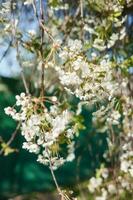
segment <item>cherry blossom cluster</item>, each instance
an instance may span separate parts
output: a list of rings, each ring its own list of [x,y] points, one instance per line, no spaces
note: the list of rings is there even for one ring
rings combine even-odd
[[[88,188],[91,194],[93,194],[95,200],[100,200],[115,199],[116,195],[120,198],[122,198],[123,195],[124,197],[125,192],[129,193],[130,195],[133,188],[132,183],[132,179],[129,177],[123,175],[121,171],[114,169],[117,171],[112,171],[111,168],[105,168],[102,164],[101,167],[99,170],[97,170],[96,176],[91,178],[89,182]]]
[[[56,66],[56,69],[59,75],[59,78],[61,83],[67,91],[68,91],[72,94],[76,95],[80,100],[87,100],[93,102],[100,101],[101,99],[108,98],[112,98],[114,92],[118,87],[118,85],[113,79],[111,63],[109,60],[108,56],[106,56],[100,60],[96,58],[98,56],[92,54],[91,61],[83,52],[83,45],[81,41],[79,40],[68,40],[68,45],[63,47],[63,51],[62,48],[59,53],[59,58],[60,58],[59,62]]]
[[[67,109],[61,109],[60,106],[55,104],[47,108],[44,105],[44,101],[40,96],[39,98],[28,96],[24,93],[20,93],[22,94],[16,96],[16,104],[20,109],[18,113],[15,108],[9,107],[5,108],[5,113],[21,123],[21,133],[24,137],[26,141],[23,144],[23,148],[27,150],[32,153],[38,154],[38,161],[44,164],[49,164],[50,160],[53,166],[53,169],[55,169],[61,165],[66,161],[71,161],[75,158],[74,151],[74,141],[73,141],[75,130],[75,125],[73,119],[73,113]],[[62,143],[67,143],[68,154],[66,158],[61,157],[60,152],[60,147]],[[52,98],[53,100],[56,98]]]
[[[133,129],[132,125],[133,121],[133,114],[132,110],[133,106],[131,91],[130,81],[121,73],[121,75],[117,81],[119,85],[119,90],[115,92],[114,98],[105,106],[100,107],[100,109],[93,113],[93,122],[98,132],[107,132],[108,134],[107,140],[108,148],[107,152],[103,155],[107,162],[112,163],[112,159],[116,158],[115,159],[115,164],[109,164],[110,168],[104,168],[103,166],[97,171],[96,176],[91,178],[89,182],[89,190],[93,195],[96,200],[101,200],[112,199],[116,197],[116,194],[120,199],[127,195],[127,198],[130,198],[132,195],[133,185],[132,187],[133,173]],[[106,177],[104,173],[100,173],[106,171]],[[120,71],[119,74],[120,75]]]
[[[98,132],[102,132],[109,131],[111,126],[112,128],[113,126],[118,128],[120,126],[121,114],[119,111],[114,108],[115,101],[115,97],[107,106],[103,106],[103,105],[95,112],[93,112],[93,116],[92,120],[94,125],[97,129]]]
[[[126,140],[125,138],[125,142],[123,143],[121,156],[120,159],[120,167],[121,171],[125,174],[128,174],[128,177],[131,177],[129,176],[133,177],[133,136],[132,134],[128,134]]]

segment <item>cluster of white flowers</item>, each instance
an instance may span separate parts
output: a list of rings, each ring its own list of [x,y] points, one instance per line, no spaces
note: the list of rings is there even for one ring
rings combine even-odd
[[[116,43],[117,42],[123,39],[126,35],[126,28],[121,25],[125,22],[126,18],[125,16],[124,18],[123,18],[120,20],[116,20],[115,24],[114,22],[114,27],[119,28],[121,27],[119,26],[122,26],[119,32],[117,33],[112,33],[112,34],[109,38],[105,40],[97,38],[94,41],[93,47],[99,50],[100,51],[104,51],[105,49],[113,47]],[[105,26],[106,22],[105,24],[102,26]]]
[[[90,184],[88,186],[89,191],[93,193],[94,192],[96,188],[100,186],[102,182],[102,180],[103,179],[99,178],[92,177],[90,180]]]
[[[109,61],[108,56],[106,56],[99,61],[96,61],[96,58],[90,62],[87,56],[83,55],[82,50],[83,52],[83,46],[81,41],[79,40],[68,40],[68,45],[61,49],[59,54],[60,62],[56,67],[57,73],[58,71],[60,81],[63,86],[64,84],[64,88],[72,94],[77,95],[75,96],[81,99],[79,100],[91,100],[91,103],[97,101],[98,101],[104,98],[111,98],[118,87],[118,84],[113,81],[111,62]]]
[[[121,117],[120,113],[116,110],[112,110],[111,115],[110,113],[110,117],[107,118],[107,122],[113,124],[113,125],[117,125],[121,122],[119,120]]]
[[[111,18],[104,18],[100,19],[99,17],[88,15],[88,18],[85,19],[84,31],[86,32],[93,38],[92,43],[92,47],[101,52],[111,48],[119,42],[119,44],[121,40],[123,40],[126,35],[126,28],[125,24],[127,17],[128,16],[120,17],[119,18],[121,11],[122,13],[122,7],[118,8],[115,4],[115,6],[119,11],[120,12],[116,11],[119,13],[115,18],[109,17]],[[108,5],[107,5],[109,9],[113,7],[114,5],[113,3],[113,5],[109,7],[109,4],[113,2],[108,2]],[[113,32],[110,28],[113,27]],[[114,11],[115,13],[115,9],[113,9]],[[111,30],[111,32],[109,31]],[[103,36],[104,33],[104,37]],[[104,29],[104,32],[103,31]]]
[[[89,188],[90,192],[93,192],[96,200],[103,200],[115,198],[116,195],[119,195],[120,198],[127,193],[127,194],[131,195],[133,188],[132,184],[133,176],[133,126],[132,128],[133,116],[132,109],[133,103],[132,99],[131,94],[128,88],[128,82],[126,78],[121,75],[119,79],[117,80],[119,85],[119,90],[116,91],[114,96],[109,103],[105,106],[100,107],[100,109],[93,113],[93,121],[95,126],[98,127],[97,130],[103,132],[107,131],[110,135],[107,137],[108,149],[104,157],[107,161],[111,162],[112,157],[116,157],[118,164],[108,169],[108,176],[104,180],[101,171],[103,168],[99,169],[98,176],[92,178],[97,182],[98,180],[99,186],[90,179],[89,184]],[[115,153],[114,150],[115,148],[120,153]],[[119,145],[117,148],[118,140],[119,139]],[[117,98],[115,97],[119,97],[119,101]],[[112,138],[112,133],[113,135],[114,138]]]
[[[92,177],[89,182],[88,188],[90,192],[90,193],[94,194],[94,199],[97,200],[103,200],[112,199],[116,197],[116,195],[119,195],[120,199],[121,198],[125,191],[125,190],[129,192],[129,193],[132,191],[133,187],[132,188],[132,183],[131,178],[129,182],[129,177],[126,179],[120,171],[114,172],[102,166],[101,167],[98,171],[97,169],[96,177]],[[118,173],[116,178],[114,174],[114,179],[112,179],[113,173]]]
[[[108,103],[109,104],[105,106],[101,106],[97,111],[92,114],[93,116],[92,121],[94,125],[97,129],[97,132],[106,132],[104,131],[110,132],[110,127],[112,127],[112,128],[117,126],[118,127],[119,127],[121,118],[121,113],[113,107],[115,107],[115,97],[113,100]],[[110,138],[106,138],[108,139]],[[111,140],[107,140],[109,141]]]
[[[99,171],[98,177],[92,177],[89,182],[88,188],[90,192],[91,193],[96,194],[99,190],[99,188],[101,188],[102,189],[100,191],[101,195],[99,196],[100,195],[95,195],[95,200],[106,200],[108,195],[108,193],[112,192],[111,190],[111,186],[110,184],[108,189],[104,188],[102,188],[100,187],[102,187],[103,182],[108,178],[109,174],[109,172],[107,168],[102,167]]]
[[[16,106],[20,106],[20,111],[18,112],[13,108],[9,107],[5,108],[5,113],[10,116],[14,119],[21,122],[21,132],[27,142],[23,142],[23,148],[28,150],[29,152],[38,154],[38,161],[44,164],[48,164],[50,158],[52,163],[54,169],[55,169],[66,161],[71,161],[75,158],[74,151],[74,141],[72,141],[74,137],[74,132],[73,113],[66,109],[62,110],[56,105],[52,105],[48,110],[44,105],[44,103],[41,98],[32,97],[30,96],[26,96],[25,93],[20,93],[22,94],[16,96]],[[65,158],[59,156],[60,144],[63,140],[68,143],[67,148],[68,146],[68,156]],[[51,99],[55,99],[55,97]]]
[[[122,147],[122,151],[123,151],[121,156],[120,159],[120,168],[123,173],[125,173],[129,174],[129,176],[133,177],[133,136],[130,132],[127,136],[127,139],[126,137],[125,142]]]

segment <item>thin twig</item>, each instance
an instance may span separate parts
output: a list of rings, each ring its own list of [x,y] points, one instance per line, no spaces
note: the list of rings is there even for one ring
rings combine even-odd
[[[80,6],[81,18],[83,18],[83,0],[80,0]]]
[[[21,70],[20,74],[23,82],[26,93],[28,96],[30,94],[28,86],[26,80],[23,69],[21,62],[19,50],[19,42],[17,38],[16,37],[17,32],[16,31],[17,25],[15,25],[16,23],[15,22],[15,18],[14,14],[12,14],[13,16],[13,24],[12,22],[13,29],[12,36],[13,36],[16,47],[17,55],[16,57],[18,62],[21,69]]]
[[[59,193],[60,194],[61,194],[61,190],[56,179],[53,169],[52,164],[51,158],[48,151],[47,152],[50,165],[50,169],[52,177],[56,186],[57,190]]]
[[[41,68],[42,71],[40,72],[42,73],[41,76],[41,91],[40,96],[44,96],[44,71],[45,65],[43,59],[43,47],[44,35],[44,31],[40,25],[41,37],[41,46],[40,51],[42,63]],[[43,2],[44,1],[40,0],[40,21],[39,19],[40,23],[44,24],[44,17],[43,6]]]
[[[23,69],[21,62],[20,56],[19,49],[18,41],[16,41],[16,44],[17,48],[16,46],[17,54],[17,58],[19,65],[21,69],[21,72],[20,73],[23,83],[26,93],[28,96],[30,94],[28,86],[26,80]]]
[[[20,127],[20,123],[19,122],[15,130],[12,134],[10,138],[6,144],[8,146],[12,145],[11,144],[14,140],[17,134]],[[3,154],[4,150],[5,149],[1,149],[0,154],[1,156]]]
[[[47,148],[46,150],[48,157],[48,159],[49,161],[51,174],[53,179],[58,192],[61,197],[61,200],[72,200],[65,194],[64,194],[60,188],[56,178],[54,172],[52,164],[51,157]]]
[[[44,19],[43,20],[39,18],[39,16],[37,12],[37,8],[36,5],[35,0],[34,0],[32,4],[34,12],[35,15],[39,25],[41,28],[42,29],[44,29],[42,30],[48,34],[48,36],[53,43],[55,43],[55,41],[52,35],[46,27],[45,28],[43,21],[44,23]],[[40,14],[42,12],[42,8],[40,8]],[[44,14],[43,13],[43,18],[44,18]],[[42,6],[42,3],[41,4]]]
[[[30,94],[29,91],[26,81],[24,73],[22,66],[19,67],[21,67],[21,71],[20,74],[21,72],[21,77],[26,91],[26,94],[29,95]]]
[[[7,54],[12,44],[12,41],[10,41],[7,48],[4,52],[1,58],[0,59],[0,64],[3,60],[5,56],[6,57]]]

